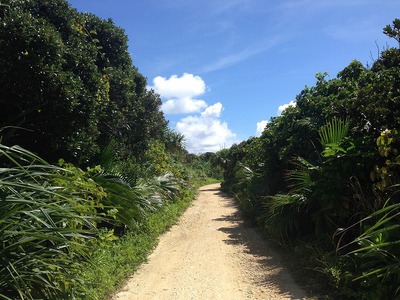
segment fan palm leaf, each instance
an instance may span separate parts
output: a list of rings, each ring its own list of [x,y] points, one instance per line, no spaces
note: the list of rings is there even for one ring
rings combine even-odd
[[[334,117],[333,119],[332,119],[323,126],[320,128],[319,133],[321,143],[324,148],[328,145],[333,144],[339,144],[347,135],[349,130],[350,122],[348,118],[344,119]]]
[[[323,126],[319,129],[320,142],[324,149],[322,153],[323,157],[336,157],[339,153],[344,154],[349,150],[343,147],[343,142],[347,136],[349,130],[350,122],[349,118],[344,119],[339,119],[335,117],[328,122]],[[349,149],[355,146],[353,145]]]

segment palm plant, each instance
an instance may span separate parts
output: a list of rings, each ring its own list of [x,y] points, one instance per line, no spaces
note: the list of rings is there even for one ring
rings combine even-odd
[[[156,188],[144,180],[140,180],[133,184],[121,179],[117,176],[105,175],[93,177],[93,178],[107,193],[107,197],[102,200],[102,203],[106,209],[111,208],[114,212],[113,216],[116,218],[108,218],[106,222],[110,223],[112,228],[121,231],[125,226],[131,229],[137,228],[137,222],[141,220],[147,213],[155,210],[162,205],[163,200],[157,193]]]
[[[111,143],[103,149],[101,156],[101,172],[91,178],[104,189],[108,196],[102,199],[102,204],[110,217],[106,219],[109,224],[108,227],[111,227],[117,231],[123,231],[125,227],[132,229],[136,229],[140,221],[150,212],[157,210],[167,200],[172,200],[180,190],[179,181],[170,173],[148,179],[144,178],[137,179],[138,175],[134,170],[130,170],[117,156],[112,143]]]
[[[347,248],[354,249],[347,254],[357,266],[356,271],[358,274],[354,280],[361,281],[364,286],[371,289],[371,299],[381,298],[396,299],[400,296],[400,241],[399,237],[400,233],[400,203],[390,204],[390,198],[383,207],[358,222],[347,228],[344,232],[351,230],[354,226],[363,228],[363,232],[351,242],[338,248],[339,251]]]
[[[167,127],[164,134],[165,136],[165,142],[167,151],[173,152],[185,150],[185,136],[172,130],[168,128]]]
[[[166,200],[173,201],[178,195],[181,189],[181,185],[184,185],[184,181],[177,178],[171,173],[168,172],[160,176],[155,177],[150,181],[156,188],[163,199]]]
[[[307,214],[307,198],[301,194],[276,194],[276,195],[267,197],[266,201],[264,203],[264,214],[259,218],[264,220],[266,224],[273,224],[273,227],[268,228],[274,232],[275,227],[279,231],[274,233],[278,235],[283,239],[286,239],[303,231],[310,226],[305,226],[305,223],[309,220],[303,219]]]
[[[245,213],[250,215],[254,213],[255,206],[254,195],[251,190],[253,186],[252,183],[257,175],[254,171],[244,164],[240,162],[236,162],[236,163],[233,169],[234,175],[234,179],[230,187],[231,191],[230,192],[234,194],[241,207]]]
[[[291,234],[308,233],[309,229],[314,227],[314,232],[317,237],[327,233],[331,233],[335,231],[341,219],[345,213],[344,208],[346,199],[342,196],[346,179],[341,178],[341,170],[342,162],[338,160],[345,156],[354,146],[347,138],[349,127],[349,120],[338,119],[334,118],[320,129],[319,133],[323,149],[322,154],[323,157],[318,164],[313,164],[301,157],[297,157],[293,161],[294,170],[289,171],[287,175],[288,185],[289,190],[288,194],[279,194],[267,197],[264,204],[265,210],[263,217],[266,221],[272,224],[281,224],[282,230],[285,234]]]
[[[344,120],[343,119],[339,119],[335,117],[331,121],[326,123],[325,125],[320,128],[319,132],[320,140],[321,144],[324,149],[322,153],[324,157],[334,157],[340,154],[344,154],[355,146],[353,144],[345,150],[343,147],[343,142],[345,141],[348,134],[350,123],[348,118]]]
[[[96,236],[96,223],[99,219],[92,210],[89,214],[87,208],[92,204],[86,205],[91,201],[84,197],[86,192],[77,187],[73,189],[65,187],[53,184],[63,175],[67,181],[67,170],[48,164],[41,158],[26,150],[17,146],[10,147],[0,144],[0,222],[0,298],[7,299],[30,299],[43,298],[50,299],[63,298],[85,288],[73,277],[74,270],[80,267],[79,261],[90,249],[86,241]]]

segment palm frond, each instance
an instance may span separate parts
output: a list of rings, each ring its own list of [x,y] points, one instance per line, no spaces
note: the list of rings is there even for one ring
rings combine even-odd
[[[289,187],[291,188],[290,193],[293,194],[303,193],[307,193],[311,192],[315,184],[315,178],[319,175],[317,175],[321,168],[310,163],[302,157],[297,157],[293,162],[294,170],[290,170],[286,175]]]
[[[263,203],[263,212],[260,217],[265,220],[267,224],[274,224],[274,227],[278,227],[283,236],[287,237],[300,232],[303,221],[300,219],[303,213],[307,206],[306,206],[308,199],[304,195],[298,194],[278,194],[266,197]]]
[[[384,207],[371,214],[347,229],[348,230],[352,227],[361,225],[365,223],[371,223],[360,236],[356,238],[350,243],[338,248],[341,250],[347,247],[357,245],[356,249],[349,252],[348,255],[354,255],[362,258],[361,269],[363,273],[354,280],[360,280],[369,277],[374,277],[380,280],[391,280],[393,285],[400,285],[400,260],[398,255],[400,252],[400,241],[399,237],[400,231],[400,203],[389,204],[390,198]]]
[[[159,192],[162,196],[164,199],[172,201],[178,194],[180,192],[181,188],[180,186],[183,182],[177,178],[171,173],[168,172],[160,176],[155,177],[152,181],[154,185],[158,188]]]
[[[85,204],[87,200],[80,193],[78,189],[71,191],[62,186],[53,185],[61,173],[68,174],[67,170],[47,164],[44,160],[19,146],[9,147],[0,144],[1,166],[0,171],[0,298],[9,299],[57,298],[64,297],[68,292],[65,287],[77,286],[72,272],[81,266],[75,258],[86,254],[89,249],[87,240],[94,238],[97,233],[95,225],[100,219],[94,215],[85,214]]]
[[[321,128],[319,132],[320,140],[323,147],[333,144],[339,145],[342,140],[347,136],[349,129],[350,123],[349,118],[344,119],[334,117],[333,119],[332,119],[323,126]]]

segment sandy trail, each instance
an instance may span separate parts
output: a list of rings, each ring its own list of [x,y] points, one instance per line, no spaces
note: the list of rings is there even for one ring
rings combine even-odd
[[[283,269],[277,256],[253,228],[246,226],[241,218],[234,201],[219,190],[219,183],[201,187],[198,197],[187,210],[176,225],[162,237],[156,249],[150,256],[148,262],[140,267],[138,271],[127,283],[124,289],[111,299],[116,300],[145,300],[149,299],[166,300],[179,300],[200,299],[204,300],[223,299],[235,300],[244,299],[305,299],[305,294],[293,281],[289,273]]]

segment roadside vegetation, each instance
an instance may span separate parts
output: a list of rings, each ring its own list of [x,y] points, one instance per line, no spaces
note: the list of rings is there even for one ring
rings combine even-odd
[[[369,67],[355,60],[330,80],[325,73],[316,74],[316,85],[303,89],[296,98],[296,106],[287,108],[280,116],[271,119],[261,136],[252,138],[217,153],[190,154],[185,150],[184,137],[170,129],[161,109],[160,96],[146,88],[146,80],[134,65],[128,51],[127,35],[110,20],[104,20],[87,13],[79,13],[64,0],[5,0],[0,3],[0,293],[0,299],[105,299],[117,289],[156,245],[158,236],[171,226],[192,200],[199,185],[224,178],[223,189],[235,196],[247,217],[264,228],[270,237],[297,262],[292,266],[313,296],[337,299],[395,299],[400,297],[400,168],[400,48],[385,48]],[[400,19],[384,28],[384,34],[400,42]]]
[[[314,296],[336,299],[396,299],[400,297],[400,217],[399,202],[400,180],[399,166],[400,158],[400,48],[386,48],[367,68],[355,59],[334,78],[329,79],[327,74],[317,73],[315,85],[302,90],[296,98],[296,106],[287,108],[280,116],[271,119],[261,136],[249,139],[217,153],[224,168],[223,189],[235,196],[247,216],[266,230],[270,238],[274,240],[284,249],[301,281]],[[384,33],[400,42],[400,19],[384,28]]]
[[[146,80],[133,64],[128,52],[127,37],[111,20],[103,20],[91,14],[82,14],[71,8],[67,1],[8,0],[0,2],[0,258],[0,299],[105,299],[117,289],[154,248],[159,235],[172,225],[194,197],[198,186],[214,178],[222,178],[221,170],[215,167],[213,152],[200,155],[189,154],[185,149],[183,136],[171,130],[160,109],[161,101],[158,95],[146,88]]]

